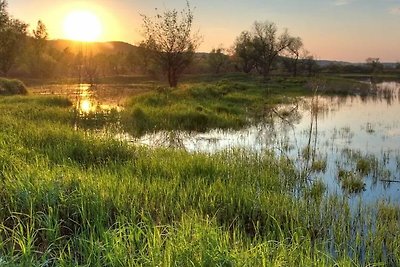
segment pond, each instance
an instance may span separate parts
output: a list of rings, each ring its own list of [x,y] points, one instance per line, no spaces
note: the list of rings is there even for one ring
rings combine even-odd
[[[180,147],[192,152],[201,152],[212,153],[226,149],[235,149],[240,148],[260,153],[266,150],[271,150],[280,155],[290,158],[300,170],[305,171],[311,181],[322,180],[327,186],[329,192],[345,194],[349,197],[350,202],[356,203],[361,200],[367,203],[383,200],[400,204],[400,83],[386,82],[377,85],[377,93],[372,96],[340,96],[305,98],[301,99],[297,105],[276,107],[265,123],[258,124],[239,131],[219,130],[213,130],[205,133],[167,132],[160,132],[144,136],[138,139],[130,138],[126,133],[124,137],[134,142],[150,146],[159,146]]]
[[[119,132],[115,138],[127,140],[133,143],[149,146],[164,146],[184,149],[190,152],[198,152],[213,153],[228,149],[244,149],[259,153],[272,150],[278,155],[288,157],[311,182],[322,180],[327,186],[329,192],[343,194],[349,197],[349,201],[355,204],[361,200],[367,203],[383,200],[400,204],[400,83],[392,82],[385,82],[377,85],[376,95],[368,96],[353,96],[309,97],[300,99],[297,104],[280,106],[273,109],[270,116],[263,122],[238,131],[216,129],[204,133],[172,132],[159,132],[135,138],[124,132]],[[121,110],[124,102],[129,96],[150,89],[133,85],[98,85],[94,87],[87,85],[54,85],[32,88],[33,94],[51,94],[68,96],[74,103],[81,114],[112,109]]]

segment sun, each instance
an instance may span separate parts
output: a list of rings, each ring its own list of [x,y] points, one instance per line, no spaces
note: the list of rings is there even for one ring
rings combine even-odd
[[[103,29],[102,25],[98,17],[93,13],[89,11],[81,10],[73,11],[68,14],[65,19],[63,24],[65,37],[68,39],[77,41],[90,42],[99,40],[102,33]]]

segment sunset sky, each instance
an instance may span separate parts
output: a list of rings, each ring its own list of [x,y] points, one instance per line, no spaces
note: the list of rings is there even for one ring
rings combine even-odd
[[[301,37],[307,49],[318,59],[343,60],[354,62],[364,62],[367,57],[378,57],[385,62],[400,62],[400,0],[245,0],[190,0],[191,6],[194,7],[195,29],[199,29],[204,40],[199,50],[207,52],[218,46],[230,47],[241,31],[249,29],[255,20],[263,21],[268,20],[276,23],[280,29],[287,28],[292,35]],[[51,39],[58,39],[67,38],[63,29],[66,18],[73,11],[88,11],[96,15],[103,28],[102,34],[98,37],[100,41],[123,41],[135,44],[139,43],[141,39],[141,14],[151,15],[155,14],[155,8],[164,9],[182,9],[185,5],[185,0],[102,0],[76,1],[54,0],[9,0],[9,12],[14,16],[34,26],[40,18],[47,26]]]

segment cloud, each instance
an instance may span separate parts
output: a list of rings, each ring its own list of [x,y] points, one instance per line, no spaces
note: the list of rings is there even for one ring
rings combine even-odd
[[[341,6],[350,4],[352,1],[353,0],[335,0],[333,4],[336,6]]]
[[[399,15],[400,15],[400,7],[392,7],[389,11],[390,14]]]

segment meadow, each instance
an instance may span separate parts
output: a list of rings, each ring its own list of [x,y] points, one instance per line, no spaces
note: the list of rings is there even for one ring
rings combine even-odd
[[[71,101],[57,96],[0,96],[0,215],[0,266],[396,266],[400,265],[400,207],[389,203],[380,203],[350,207],[346,197],[328,194],[321,180],[310,180],[287,158],[268,152],[260,154],[244,150],[228,150],[213,154],[189,153],[183,150],[142,147],[88,130],[83,125],[94,118],[79,117]],[[293,97],[311,94],[315,91],[307,79],[278,79],[266,84],[261,81],[249,82],[242,77],[218,82],[190,82],[172,91],[161,90],[131,97],[121,115],[124,126],[139,135],[149,131],[178,129],[200,131],[215,127],[232,128],[244,126],[249,119],[256,120],[276,104],[293,101]],[[354,81],[340,80],[346,84],[357,85]]]

